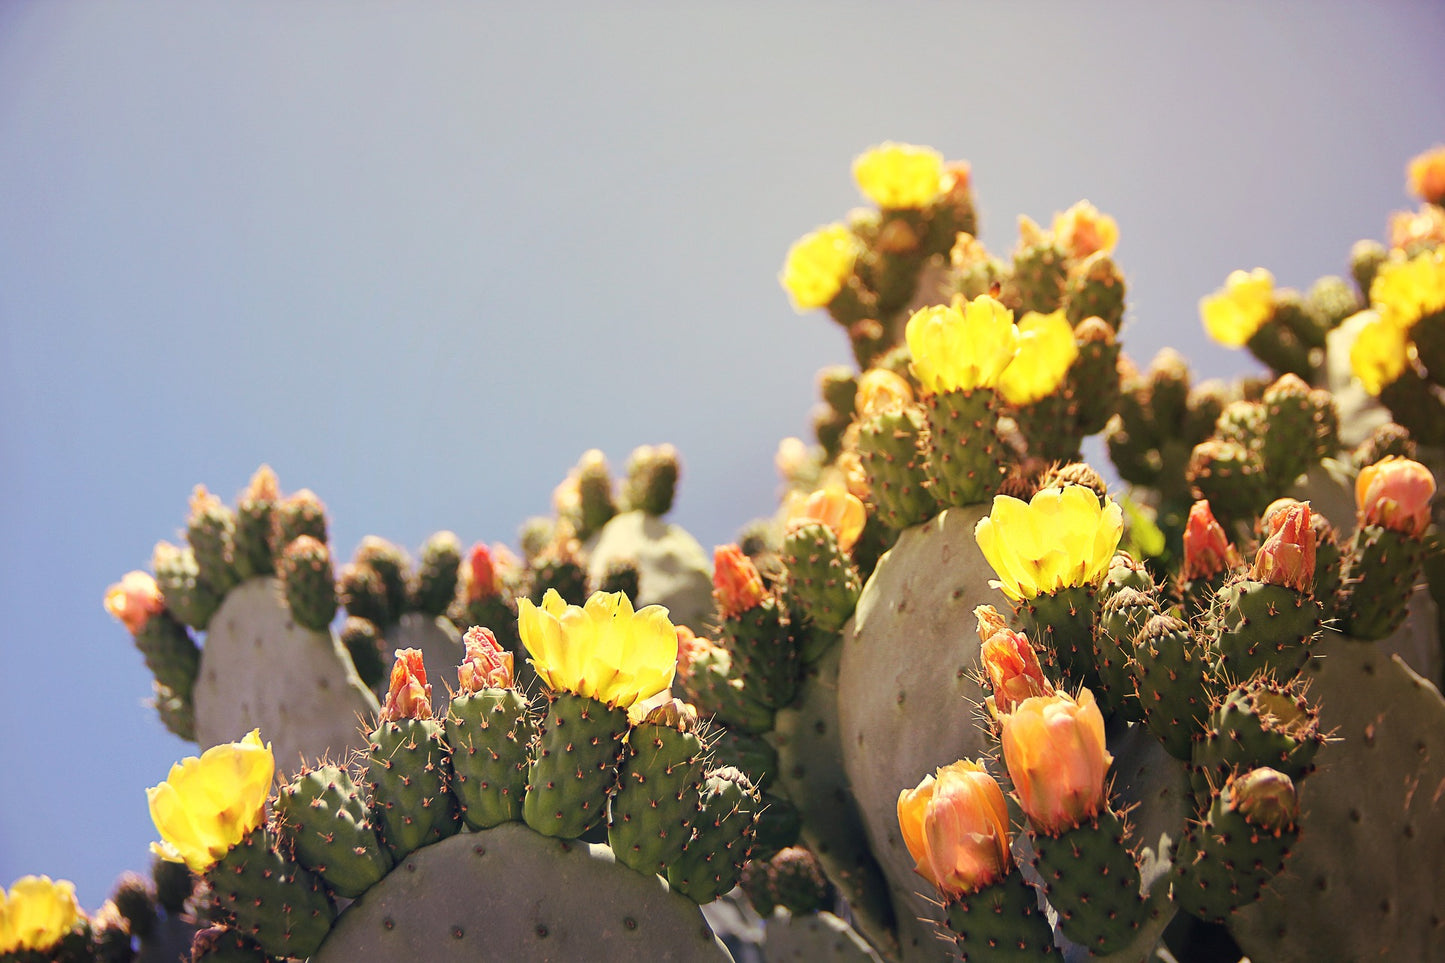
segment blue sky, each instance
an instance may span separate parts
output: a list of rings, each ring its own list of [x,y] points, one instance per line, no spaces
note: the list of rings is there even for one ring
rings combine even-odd
[[[0,885],[31,871],[76,880],[83,905],[97,907],[120,871],[146,866],[151,829],[142,792],[192,748],[168,735],[142,703],[150,684],[139,655],[99,603],[106,587],[181,528],[194,483],[233,498],[261,461],[274,465],[286,490],[310,486],[330,507],[334,551],[347,558],[365,533],[415,548],[435,529],[508,542],[585,448],[600,447],[619,466],[636,444],[673,441],[685,461],[676,519],[710,548],[774,506],[773,450],[782,436],[805,433],[818,367],[849,360],[843,337],[821,316],[795,317],[775,279],[788,243],[860,202],[848,174],[852,156],[885,138],[925,143],[973,163],[986,243],[1010,249],[1019,212],[1043,220],[1084,196],[1117,218],[1131,295],[1125,350],[1143,362],[1166,344],[1182,348],[1201,375],[1229,376],[1250,368],[1248,358],[1204,344],[1195,304],[1233,269],[1265,265],[1290,286],[1341,270],[1354,239],[1381,236],[1389,212],[1405,206],[1404,162],[1445,137],[1445,9],[1434,3],[606,4],[282,3],[9,3],[0,8],[0,536],[4,696],[0,700]]]

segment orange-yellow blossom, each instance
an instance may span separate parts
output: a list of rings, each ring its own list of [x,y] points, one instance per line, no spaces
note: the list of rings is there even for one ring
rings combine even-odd
[[[145,572],[137,570],[124,575],[121,581],[109,587],[104,598],[104,606],[108,613],[121,622],[132,635],[138,634],[150,618],[164,610],[164,599],[153,577]]]
[[[1062,309],[1048,314],[1028,311],[1018,323],[1018,346],[1014,359],[1002,372],[998,380],[998,392],[1011,404],[1020,406],[1034,403],[1055,392],[1060,386],[1079,353],[1073,330]]]
[[[1445,204],[1445,144],[1433,148],[1417,156],[1410,161],[1407,169],[1408,185],[1411,192],[1422,199],[1437,205]]]
[[[1403,329],[1409,329],[1423,317],[1445,311],[1445,249],[1424,250],[1407,259],[1391,258],[1381,264],[1370,286],[1370,303],[1383,319]]]
[[[1054,689],[1044,675],[1036,653],[1025,635],[1007,627],[1002,616],[993,606],[983,605],[974,608],[981,644],[981,657],[993,694],[993,705],[996,712],[1010,712],[1026,698],[1053,693]]]
[[[166,781],[147,790],[148,810],[163,841],[151,844],[152,852],[168,861],[183,862],[195,873],[205,872],[246,835],[261,825],[274,773],[274,758],[269,744],[262,745],[258,730],[252,730],[240,742],[221,744],[206,750],[200,757],[187,757],[172,767]]]
[[[1210,579],[1219,573],[1238,566],[1241,561],[1238,551],[1229,540],[1223,528],[1213,515],[1208,500],[1199,500],[1191,507],[1183,537],[1183,559],[1182,578],[1193,581]]]
[[[678,658],[678,634],[663,606],[650,605],[636,611],[624,593],[595,592],[583,606],[568,605],[554,589],[548,590],[539,606],[524,598],[519,601],[519,633],[540,678],[551,689],[590,697],[613,706],[627,708],[671,686]]]
[[[1106,804],[1105,776],[1113,757],[1106,750],[1102,716],[1089,689],[1082,689],[1077,699],[1062,691],[1023,700],[1012,712],[1000,714],[1001,738],[1005,761],[1021,807],[1038,833],[1058,835],[1096,816]]]
[[[1274,280],[1272,274],[1264,268],[1257,268],[1250,272],[1236,270],[1229,275],[1223,289],[1200,300],[1200,313],[1207,331],[1214,339],[1227,346],[1238,347],[1245,345],[1273,314],[1273,294]]]
[[[723,618],[737,617],[762,603],[767,593],[762,577],[753,561],[735,544],[715,547],[714,561],[714,597]]]
[[[68,880],[53,881],[49,876],[27,875],[15,881],[7,892],[0,887],[0,954],[18,953],[24,959],[31,959],[24,951],[43,951],[52,947],[68,934],[82,915],[75,896],[74,885]]]
[[[861,417],[867,417],[875,413],[907,405],[914,400],[912,389],[907,380],[893,371],[883,368],[871,368],[860,376],[855,397],[855,413]]]
[[[803,236],[789,248],[779,280],[798,311],[826,307],[839,294],[852,274],[856,260],[862,250],[862,243],[845,225],[834,223]]]
[[[1118,228],[1115,219],[1101,212],[1088,200],[1080,200],[1064,212],[1056,214],[1052,226],[1052,232],[1057,243],[1075,259],[1083,259],[1098,251],[1112,252],[1118,241]]]
[[[823,524],[834,532],[841,550],[846,553],[856,544],[866,522],[866,508],[862,501],[841,487],[829,487],[814,492],[804,499],[794,502],[788,513],[787,527],[790,531],[802,525],[815,522]]]
[[[1003,878],[1012,868],[1008,829],[1007,804],[999,785],[980,763],[962,759],[925,777],[916,788],[900,792],[897,809],[901,833],[919,875],[933,883],[947,900],[974,892]]]
[[[1397,456],[1387,456],[1378,462],[1362,469],[1356,481],[1356,499],[1360,518],[1367,524],[1374,524],[1416,538],[1423,536],[1431,521],[1430,503],[1436,487],[1432,472],[1419,462]]]
[[[1367,311],[1350,349],[1349,358],[1353,374],[1370,395],[1378,396],[1384,388],[1401,377],[1410,365],[1415,349],[1409,339],[1408,330],[1376,311]]]
[[[1007,495],[996,495],[989,515],[981,519],[974,530],[977,543],[999,578],[990,582],[1015,601],[1086,584],[1098,585],[1107,573],[1123,531],[1122,508],[1110,498],[1101,499],[1093,490],[1080,484],[1042,489],[1027,503]]]

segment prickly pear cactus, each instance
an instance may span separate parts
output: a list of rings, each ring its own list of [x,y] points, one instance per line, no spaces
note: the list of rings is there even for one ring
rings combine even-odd
[[[385,640],[391,649],[415,648],[421,650],[426,665],[439,667],[456,665],[462,660],[464,651],[460,632],[447,618],[429,616],[420,612],[411,612],[403,615],[395,626],[386,631]],[[444,716],[448,700],[445,686],[433,686],[432,705],[434,716]],[[386,680],[384,675],[379,687],[384,695]]]
[[[988,509],[976,506],[947,511],[902,533],[894,547],[880,559],[860,598],[852,629],[844,634],[838,682],[838,699],[843,761],[874,854],[895,893],[900,894],[899,915],[911,919],[933,919],[937,908],[925,896],[899,829],[896,809],[899,792],[916,784],[920,773],[985,753],[989,746],[977,712],[985,696],[977,682],[979,643],[972,609],[999,598],[987,585],[993,572],[976,545],[973,528]],[[936,954],[944,945],[928,946]]]
[[[210,621],[194,691],[197,742],[203,748],[238,739],[255,727],[265,732],[281,767],[292,767],[302,758],[344,758],[347,751],[365,746],[358,720],[376,716],[378,701],[360,680],[346,650],[334,633],[304,629],[295,623],[281,596],[276,578],[256,576],[232,589]]]
[[[462,834],[413,852],[391,873],[339,916],[321,949],[310,958],[315,963],[349,963],[356,960],[426,960],[432,963],[469,963],[478,959],[632,961],[639,959],[731,963],[731,956],[714,935],[695,903],[669,889],[661,877],[625,871],[605,845],[547,838],[515,822],[480,832]]]
[[[1237,910],[1228,927],[1251,959],[1295,963],[1331,959],[1440,960],[1445,950],[1445,704],[1439,692],[1396,657],[1337,633],[1328,633],[1304,673],[1320,706],[1321,728],[1341,739],[1320,752],[1318,769],[1307,784],[1300,835],[1284,874],[1273,880],[1259,903]]]
[[[711,565],[699,542],[683,529],[639,509],[613,516],[588,545],[588,575],[593,584],[600,584],[614,563],[626,561],[636,563],[639,580],[636,605],[660,604],[667,607],[673,623],[700,630],[713,609]]]

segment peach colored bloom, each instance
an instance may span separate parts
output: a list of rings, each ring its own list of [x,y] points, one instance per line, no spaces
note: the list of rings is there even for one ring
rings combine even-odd
[[[397,721],[405,719],[428,719],[432,717],[431,700],[431,686],[428,682],[421,650],[413,648],[395,650],[395,662],[390,676],[388,693],[380,715],[382,721]]]
[[[1007,803],[999,786],[979,762],[960,760],[925,777],[916,788],[900,792],[897,808],[901,832],[918,874],[933,883],[944,897],[951,899],[976,891],[1001,879],[1013,867],[1009,844]]]
[[[1199,500],[1191,508],[1183,538],[1184,558],[1182,576],[1188,580],[1207,580],[1221,572],[1238,566],[1241,561],[1239,553],[1229,540],[1223,528],[1213,515],[1207,500]]]
[[[1063,692],[1025,699],[1012,712],[1000,714],[1003,754],[1021,807],[1037,831],[1056,836],[1096,816],[1106,804],[1105,775],[1113,757],[1106,750],[1102,716],[1091,691],[1084,688],[1076,699]]]
[[[788,513],[787,528],[791,530],[804,524],[815,522],[823,524],[834,532],[841,550],[847,553],[856,544],[866,521],[866,508],[862,501],[841,487],[831,487],[816,491],[803,500],[794,504]]]
[[[487,688],[510,688],[513,684],[513,654],[503,649],[490,629],[483,627],[471,627],[464,636],[465,658],[458,668],[460,694],[468,694]]]
[[[1251,577],[1257,580],[1283,586],[1304,593],[1312,593],[1315,567],[1316,538],[1310,519],[1311,512],[1308,503],[1298,503],[1287,508],[1277,522],[1275,530],[1259,549],[1252,568]]]
[[[125,574],[121,581],[109,587],[104,598],[104,605],[108,613],[121,622],[133,636],[138,634],[150,618],[164,610],[164,599],[153,577],[147,573],[137,570]]]
[[[736,544],[715,547],[714,568],[714,596],[723,618],[734,618],[760,605],[766,596],[766,588],[755,564]]]
[[[1396,456],[1389,456],[1361,470],[1356,482],[1356,499],[1360,516],[1366,523],[1378,525],[1414,537],[1421,537],[1430,523],[1430,502],[1435,491],[1435,481],[1430,470],[1418,462]]]

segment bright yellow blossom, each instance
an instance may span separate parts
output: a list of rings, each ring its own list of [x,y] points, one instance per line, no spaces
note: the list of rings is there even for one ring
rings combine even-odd
[[[1018,350],[1019,334],[1011,312],[992,296],[982,295],[960,307],[940,305],[921,309],[910,316],[904,333],[912,358],[912,369],[925,391],[936,393],[996,386],[1001,374],[1013,360]]]
[[[1422,317],[1445,310],[1445,249],[1425,250],[1407,260],[1387,260],[1380,267],[1370,287],[1370,299],[1372,306],[1388,321],[1407,330]]]
[[[1200,300],[1201,317],[1208,332],[1214,339],[1229,347],[1244,346],[1273,314],[1273,275],[1264,268],[1257,268],[1250,272],[1236,270],[1227,277],[1225,288]]]
[[[1398,379],[1409,365],[1413,347],[1404,328],[1371,311],[1360,328],[1350,350],[1351,371],[1370,395],[1378,396],[1384,387]]]
[[[150,844],[152,852],[171,862],[185,862],[193,872],[202,873],[211,867],[245,836],[261,824],[274,773],[274,758],[269,744],[262,745],[258,730],[253,730],[238,743],[221,744],[208,749],[199,757],[188,757],[173,766],[165,782],[147,790],[150,814],[163,842]]]
[[[1068,587],[1099,584],[1106,574],[1123,531],[1121,506],[1106,497],[1102,502],[1092,489],[1077,484],[1043,489],[1027,503],[1010,496],[996,495],[989,515],[981,519],[975,529],[976,542],[1000,579],[990,582],[1015,601],[1053,593]]]
[[[1437,204],[1445,203],[1445,144],[1425,152],[1412,159],[1408,166],[1408,185],[1411,192],[1424,200]]]
[[[654,604],[635,611],[625,593],[595,592],[584,606],[568,605],[554,589],[548,589],[539,607],[526,598],[519,600],[519,633],[540,678],[549,688],[590,697],[613,706],[627,708],[671,686],[678,654],[678,636],[665,608]]]
[[[854,177],[862,193],[884,210],[922,209],[933,203],[944,190],[945,174],[943,156],[931,148],[888,142],[870,149],[856,159],[853,166]]]
[[[68,934],[81,915],[72,883],[65,880],[53,881],[47,876],[28,875],[16,881],[7,893],[0,887],[0,953],[16,953],[29,950],[47,950]]]
[[[1019,339],[1017,353],[1013,361],[1002,373],[998,382],[998,391],[1011,404],[1024,405],[1036,402],[1052,393],[1059,387],[1079,352],[1072,328],[1061,309],[1049,314],[1028,312],[1018,324]]]
[[[1082,259],[1098,251],[1112,252],[1118,241],[1118,228],[1115,219],[1101,212],[1087,200],[1081,200],[1064,212],[1056,214],[1052,226],[1052,233],[1060,246],[1076,259]]]
[[[790,247],[779,279],[798,311],[826,307],[840,292],[853,272],[855,262],[862,246],[857,237],[842,224],[832,224],[805,235]]]

